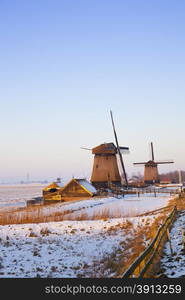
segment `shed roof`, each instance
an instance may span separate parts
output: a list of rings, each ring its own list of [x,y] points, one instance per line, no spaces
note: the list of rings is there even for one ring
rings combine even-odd
[[[81,186],[82,186],[87,190],[94,194],[98,193],[97,192],[96,188],[88,181],[85,179],[76,179],[76,181],[78,181]]]
[[[72,182],[76,182],[77,184],[81,186],[82,190],[83,189],[92,196],[96,194],[97,192],[96,188],[88,181],[85,179],[73,178],[71,181],[64,186],[63,191],[65,191],[65,190]]]

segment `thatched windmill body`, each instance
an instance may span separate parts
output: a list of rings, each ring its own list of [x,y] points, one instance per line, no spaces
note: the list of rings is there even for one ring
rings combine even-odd
[[[147,184],[151,184],[158,183],[160,182],[158,170],[158,165],[161,164],[168,164],[175,163],[171,160],[167,161],[158,161],[158,162],[154,160],[154,153],[153,144],[151,141],[151,153],[152,157],[151,160],[147,161],[148,162],[134,163],[134,165],[144,165],[144,182]]]

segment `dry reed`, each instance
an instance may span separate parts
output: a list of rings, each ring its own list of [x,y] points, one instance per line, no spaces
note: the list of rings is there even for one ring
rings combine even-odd
[[[113,212],[107,208],[102,209],[98,210],[92,211],[92,214],[87,212],[87,210],[83,209],[75,211],[71,210],[65,210],[52,212],[52,211],[46,214],[45,210],[46,206],[39,205],[35,207],[27,207],[23,209],[19,209],[16,211],[0,213],[0,225],[18,224],[35,223],[40,223],[60,221],[67,220],[76,220],[80,221],[85,220],[106,220],[110,218],[114,218],[129,217],[138,216],[137,211],[132,208],[124,213],[119,210],[115,210]],[[185,208],[185,198],[177,198],[170,201],[170,205],[176,205],[180,209]],[[170,211],[170,207],[169,210],[167,208],[166,213]]]

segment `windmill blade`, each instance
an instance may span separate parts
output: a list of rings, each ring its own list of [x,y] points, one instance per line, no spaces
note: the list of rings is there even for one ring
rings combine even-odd
[[[129,150],[129,147],[124,147],[121,146],[119,147],[121,151],[122,149],[125,150]]]
[[[125,180],[126,185],[128,188],[128,182],[126,173],[124,165],[122,156],[119,145],[117,136],[114,123],[112,111],[110,110],[111,119],[112,123],[113,129],[114,134],[117,148],[120,159],[121,164]]]
[[[88,150],[92,150],[92,149],[84,147],[80,147],[81,149]]]
[[[152,157],[152,161],[154,161],[154,155],[153,142],[151,142],[151,151]]]
[[[121,149],[120,150],[121,154],[130,154],[130,151],[129,150]]]
[[[129,148],[130,147],[119,147],[120,149],[121,154],[129,154],[130,153]]]
[[[142,162],[140,163],[132,163],[135,165],[144,165],[148,162]]]
[[[155,163],[158,164],[167,164],[174,163],[174,161],[173,160],[169,161],[165,160],[167,161],[159,161]]]

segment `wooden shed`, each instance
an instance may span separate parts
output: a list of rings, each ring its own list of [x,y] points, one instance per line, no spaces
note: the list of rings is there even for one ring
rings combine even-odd
[[[85,197],[91,197],[97,194],[97,191],[93,185],[85,179],[78,179],[76,178],[71,180],[64,186],[60,187],[60,185],[55,182],[46,187],[43,191],[43,197],[45,202],[66,201],[71,201],[77,198],[83,199]]]
[[[57,200],[61,200],[61,195],[59,193],[60,190],[61,192],[64,186],[62,183],[57,181],[58,182],[53,182],[51,183],[43,189],[43,195],[44,201],[51,200],[55,201]]]
[[[98,193],[95,187],[89,182],[85,179],[79,179],[73,178],[69,183],[65,185],[63,189],[58,193],[60,193],[62,197],[90,197]]]
[[[60,182],[53,182],[51,183],[43,189],[43,193],[54,192],[58,191],[58,190],[63,188],[65,186]]]

